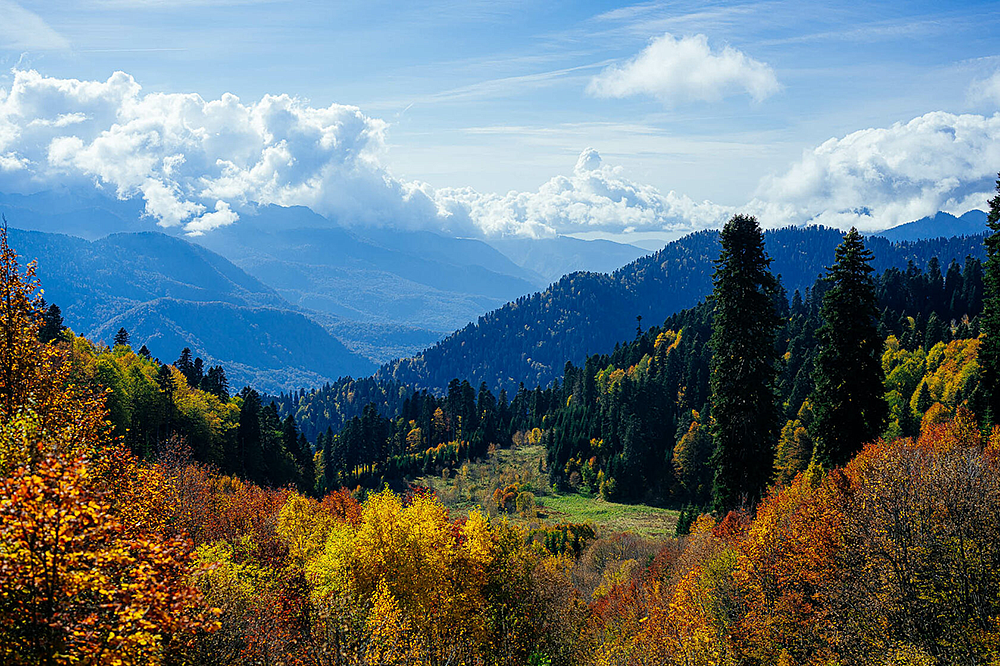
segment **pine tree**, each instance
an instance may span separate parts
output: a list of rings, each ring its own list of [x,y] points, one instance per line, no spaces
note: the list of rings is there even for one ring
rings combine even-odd
[[[1000,173],[996,185],[997,195],[988,201],[990,208],[986,224],[992,232],[985,240],[987,255],[985,266],[985,292],[983,296],[983,314],[981,320],[980,329],[984,336],[979,351],[978,359],[981,371],[979,388],[980,394],[976,402],[985,424],[992,425],[1000,422]]]
[[[759,501],[772,474],[775,444],[779,429],[779,407],[775,389],[777,356],[774,334],[780,322],[775,310],[774,295],[779,285],[769,269],[770,260],[765,251],[763,234],[755,218],[737,214],[726,224],[721,234],[722,251],[713,278],[714,323],[710,344],[713,351],[710,382],[712,401],[714,451],[711,459],[715,468],[714,489],[714,509],[719,513],[742,506],[753,506]]]
[[[51,304],[44,310],[43,319],[43,324],[39,331],[39,339],[43,342],[47,343],[57,339],[63,332],[66,329],[59,305]],[[44,306],[44,299],[40,302]]]
[[[823,298],[822,315],[823,323],[818,331],[819,347],[813,376],[815,387],[811,399],[814,417],[811,432],[815,445],[815,456],[820,463],[831,466],[843,465],[868,442],[879,436],[886,422],[888,410],[884,397],[884,376],[881,361],[883,343],[877,332],[877,302],[871,265],[872,253],[865,246],[861,234],[852,227],[836,250],[834,265],[828,269],[827,281],[830,285]]]
[[[113,347],[124,346],[129,346],[129,335],[127,330],[123,326],[117,332],[114,338]]]

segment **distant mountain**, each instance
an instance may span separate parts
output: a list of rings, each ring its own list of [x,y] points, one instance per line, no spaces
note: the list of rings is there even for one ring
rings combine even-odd
[[[638,316],[646,326],[662,323],[669,315],[692,306],[710,293],[712,271],[720,250],[718,232],[706,231],[689,235],[610,274],[581,272],[568,275],[542,292],[522,297],[484,316],[415,357],[398,360],[383,366],[376,376],[403,384],[441,391],[454,376],[468,379],[475,386],[484,381],[491,388],[515,389],[521,381],[527,386],[544,385],[561,376],[565,362],[582,363],[588,354],[611,352],[616,344],[635,337]],[[808,289],[833,260],[834,249],[842,240],[842,231],[821,227],[775,229],[765,233],[767,248],[773,261],[771,267],[789,292]],[[890,267],[905,267],[910,260],[923,267],[931,257],[938,257],[945,268],[952,259],[962,262],[967,255],[983,256],[982,236],[897,243],[875,236],[866,241],[874,253],[873,267],[880,272]]]
[[[195,239],[198,243],[226,257],[255,277],[275,288],[285,299],[299,306],[357,321],[396,324],[417,330],[417,338],[425,338],[428,331],[440,336],[473,320],[483,312],[545,284],[539,276],[526,271],[480,240],[450,238],[424,231],[368,230],[362,233],[337,226],[306,208],[265,206],[255,215],[245,215],[239,223]]]
[[[157,226],[151,218],[143,218],[143,203],[138,200],[122,201],[93,190],[64,188],[27,195],[0,193],[0,212],[15,226],[21,229],[68,234],[91,240],[101,238],[113,233],[157,230]]]
[[[513,239],[498,241],[495,247],[481,240],[447,237],[426,231],[345,228],[305,207],[269,205],[242,212],[239,222],[190,240],[222,256],[275,291],[285,302],[310,312],[349,349],[378,363],[416,353],[490,310],[546,286],[566,273],[579,269],[610,271],[645,253],[641,249],[618,243],[561,238],[539,241]],[[27,195],[0,194],[0,209],[16,227],[95,240],[112,233],[144,230],[179,234],[178,229],[162,230],[147,216],[140,200],[121,200],[96,190],[66,188]],[[119,312],[118,308],[93,310],[94,321]]]
[[[135,348],[145,343],[154,355],[172,362],[186,345],[210,363],[223,363],[234,387],[250,383],[264,390],[275,391],[313,384],[349,374],[369,374],[375,367],[370,361],[346,349],[332,334],[287,303],[281,296],[222,257],[189,242],[158,233],[115,234],[94,242],[66,235],[10,229],[10,241],[24,262],[36,260],[46,300],[60,306],[67,324],[78,333],[109,343],[120,326],[130,331]]]
[[[911,241],[944,237],[981,234],[985,232],[987,215],[983,210],[971,210],[959,217],[943,212],[882,231],[876,234],[892,241]]]
[[[221,302],[197,302],[163,298],[140,304],[107,321],[92,332],[97,339],[111,340],[120,327],[126,327],[135,345],[144,344],[155,354],[160,350],[178,350],[188,347],[210,365],[220,364],[226,369],[235,390],[247,384],[268,391],[318,385],[343,376],[368,376],[375,367],[370,361],[350,353],[320,325],[302,313],[271,307],[250,307]],[[163,359],[172,362],[178,352],[172,352]]]
[[[541,276],[547,284],[555,281],[564,275],[580,271],[610,272],[651,252],[633,245],[604,240],[585,240],[564,236],[549,239],[511,238],[493,239],[486,241],[519,266]]]

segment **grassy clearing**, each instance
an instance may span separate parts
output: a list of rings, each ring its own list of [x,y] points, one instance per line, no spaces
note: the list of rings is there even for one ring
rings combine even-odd
[[[515,521],[536,525],[542,522],[552,524],[564,522],[577,523],[592,523],[599,532],[605,534],[628,532],[647,538],[662,539],[673,536],[678,515],[677,511],[642,505],[617,504],[588,494],[566,494],[554,492],[548,484],[547,475],[540,471],[540,463],[545,457],[544,448],[538,444],[496,450],[483,462],[470,463],[441,476],[426,476],[416,479],[417,483],[434,489],[444,504],[457,513],[464,513],[478,506],[495,513],[496,507],[492,500],[492,493],[497,488],[515,484],[534,495],[538,514],[535,518],[512,516]]]
[[[592,497],[579,494],[554,494],[549,496],[538,498],[539,510],[546,514],[549,522],[593,523],[605,532],[628,532],[649,538],[661,539],[674,535],[677,520],[679,512],[640,504],[630,505],[605,501],[599,497]]]

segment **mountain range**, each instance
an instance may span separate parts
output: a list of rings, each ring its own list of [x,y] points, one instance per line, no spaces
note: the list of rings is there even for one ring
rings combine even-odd
[[[10,229],[9,240],[23,261],[36,261],[46,300],[61,307],[65,321],[74,331],[100,341],[110,342],[120,326],[128,329],[135,349],[145,344],[155,356],[171,363],[185,346],[209,364],[222,364],[226,369],[234,386],[251,384],[269,391],[318,383],[347,374],[365,375],[376,367],[369,359],[348,350],[325,328],[286,302],[279,294],[218,255],[186,241],[155,232],[118,233],[93,241],[67,235]]]
[[[588,354],[610,353],[617,344],[634,338],[643,321],[659,326],[672,313],[694,306],[711,292],[714,263],[720,252],[718,231],[704,231],[690,234],[611,273],[578,272],[566,276],[543,291],[523,297],[489,313],[418,355],[384,364],[376,376],[402,384],[441,391],[454,376],[468,379],[475,386],[484,381],[491,389],[515,390],[522,381],[528,387],[545,386],[561,376],[565,362],[582,363]],[[809,289],[833,261],[835,249],[842,239],[842,231],[823,227],[792,227],[765,232],[766,249],[772,260],[771,268],[788,291]],[[874,235],[865,241],[874,254],[872,265],[878,273],[891,267],[904,268],[911,262],[922,268],[934,256],[946,267],[953,260],[963,262],[966,256],[983,256],[983,235],[895,243]]]
[[[78,332],[108,343],[120,326],[130,330],[135,347],[143,343],[168,362],[186,345],[208,362],[229,368],[233,385],[251,384],[269,392],[320,384],[344,375],[367,376],[381,364],[377,377],[440,391],[455,375],[505,388],[548,383],[560,375],[565,361],[579,362],[586,354],[610,350],[615,343],[632,338],[637,326],[653,324],[705,297],[711,289],[712,263],[719,253],[717,231],[692,233],[651,254],[628,244],[575,238],[482,240],[445,237],[425,230],[345,229],[303,207],[261,206],[234,225],[187,240],[156,231],[124,232],[136,228],[158,229],[135,202],[66,190],[29,195],[0,195],[0,209],[13,225],[46,231],[12,231],[11,242],[26,259],[37,259],[47,299],[62,306],[67,323]],[[893,228],[869,239],[877,270],[939,256],[943,263],[981,253],[981,238],[892,243],[983,231],[985,214],[974,210],[958,218],[944,213]],[[831,260],[841,232],[814,227],[768,231],[767,240],[775,271],[789,290],[808,288]]]

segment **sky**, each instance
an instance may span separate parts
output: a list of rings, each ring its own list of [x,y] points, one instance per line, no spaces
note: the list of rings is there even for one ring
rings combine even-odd
[[[232,0],[0,0],[0,191],[32,191],[58,184],[95,185],[119,196],[144,198],[148,214],[165,227],[196,235],[237,221],[257,203],[303,204],[343,224],[429,228],[463,236],[586,234],[613,237],[717,227],[736,211],[755,213],[766,227],[814,222],[869,230],[885,228],[943,210],[959,213],[984,205],[1000,164],[1000,2],[745,2],[522,2],[518,0],[315,2]]]

